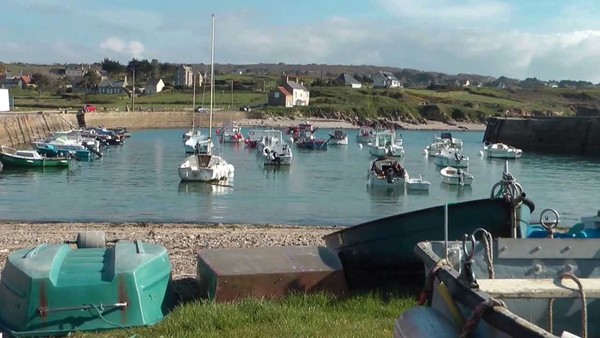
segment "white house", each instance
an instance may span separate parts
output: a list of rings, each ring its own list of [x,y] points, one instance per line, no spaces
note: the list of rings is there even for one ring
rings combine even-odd
[[[310,92],[304,86],[302,82],[298,83],[297,77],[295,82],[287,80],[284,84],[284,88],[291,93],[292,97],[292,101],[294,106],[308,106],[310,98]]]
[[[342,73],[338,79],[346,86],[350,86],[352,88],[361,88],[362,86],[362,84],[349,74],[345,73]]]
[[[197,86],[202,86],[204,80],[204,76],[198,71],[189,66],[183,65],[179,65],[175,73],[174,81],[174,85],[177,86],[188,87],[192,87],[196,79]]]
[[[160,92],[161,92],[165,85],[162,79],[161,78],[157,79],[155,78],[153,79],[149,79],[145,87],[145,94],[151,95],[152,94],[156,94]]]
[[[402,83],[390,72],[380,71],[373,76],[373,88],[401,88],[403,87]]]

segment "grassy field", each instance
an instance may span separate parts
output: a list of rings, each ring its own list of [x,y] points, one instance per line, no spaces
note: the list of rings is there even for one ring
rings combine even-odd
[[[395,321],[402,312],[416,305],[415,300],[407,296],[388,296],[380,294],[367,294],[344,299],[337,299],[321,294],[319,295],[295,295],[279,300],[270,301],[249,299],[233,304],[226,304],[201,301],[184,305],[178,308],[160,323],[154,327],[127,330],[119,329],[96,334],[80,333],[74,337],[130,337],[135,334],[139,337],[346,337],[391,337]]]
[[[503,115],[507,110],[519,114],[551,114],[568,116],[575,114],[574,106],[589,105],[596,106],[600,100],[600,89],[583,90],[551,88],[533,89],[497,89],[484,87],[478,88],[447,88],[438,90],[420,89],[374,89],[370,88],[352,89],[347,87],[333,86],[318,87],[310,86],[310,79],[305,79],[311,97],[310,106],[289,108],[279,107],[263,107],[253,117],[261,118],[271,115],[299,115],[332,118],[384,118],[394,120],[401,119],[411,121],[426,119],[440,120],[446,122],[450,120],[483,122],[489,116]],[[95,104],[101,110],[116,110],[123,111],[131,108],[131,99],[126,95],[53,94],[49,92],[39,93],[33,90],[13,90],[14,102],[17,111],[51,109],[77,109],[85,103]],[[236,110],[243,106],[261,106],[267,103],[267,93],[276,85],[274,76],[258,76],[227,74],[217,77],[214,101],[215,107]],[[135,109],[150,110],[191,110],[193,106],[191,89],[179,90],[170,89],[156,95],[140,95],[135,98]],[[199,88],[196,94],[195,107],[209,104],[209,91]]]

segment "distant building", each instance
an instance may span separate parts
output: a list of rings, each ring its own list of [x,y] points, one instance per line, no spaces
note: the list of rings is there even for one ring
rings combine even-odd
[[[157,79],[156,78],[154,79],[149,79],[145,87],[145,94],[150,94],[148,95],[156,94],[160,92],[161,92],[165,85],[162,79],[161,78]]]
[[[101,81],[98,86],[97,89],[98,94],[123,94],[128,93],[127,87],[128,83],[127,81],[127,77],[123,80],[113,80],[109,79]]]
[[[352,88],[361,88],[362,84],[349,74],[345,73],[342,73],[338,78],[338,80],[346,86],[350,86]]]
[[[13,78],[8,78],[0,79],[0,88],[3,89],[8,89],[17,88],[22,89],[23,87],[23,82],[21,78],[22,77],[11,77]]]
[[[82,78],[85,75],[86,69],[83,64],[69,64],[65,65],[65,77],[70,78],[68,79],[74,80]]]
[[[391,72],[379,71],[373,77],[373,88],[403,88],[402,84]]]
[[[197,86],[202,86],[204,80],[204,76],[198,71],[189,66],[183,65],[179,65],[176,70],[174,80],[174,86],[183,87],[192,87],[194,82],[194,76],[197,80]]]
[[[282,86],[279,86],[269,93],[268,98],[268,104],[271,106],[276,106],[293,107],[293,96],[287,89]]]
[[[308,106],[310,99],[310,92],[304,86],[303,82],[298,82],[297,76],[295,81],[290,81],[289,78],[286,78],[286,82],[282,85],[286,90],[292,94],[293,100],[293,106]]]

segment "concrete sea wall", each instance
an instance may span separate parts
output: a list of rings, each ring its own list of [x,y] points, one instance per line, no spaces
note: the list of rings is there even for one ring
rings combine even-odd
[[[79,127],[76,113],[52,112],[31,112],[29,113],[6,113],[0,114],[0,144],[13,147],[28,144],[37,139],[47,137],[53,132]],[[140,129],[175,128],[191,128],[192,120],[197,127],[207,127],[209,122],[208,114],[197,114],[193,117],[191,112],[172,111],[158,112],[136,112],[113,112],[85,113],[85,120],[87,127],[103,126],[108,128],[123,127],[131,130]],[[221,126],[224,121],[237,120],[245,118],[245,112],[229,111],[221,111],[214,114],[213,119],[213,127]]]
[[[538,117],[534,118],[492,118],[488,122],[483,141],[494,143],[501,142],[521,149],[525,152],[529,151],[533,152],[590,156],[600,156],[600,118],[596,117]]]

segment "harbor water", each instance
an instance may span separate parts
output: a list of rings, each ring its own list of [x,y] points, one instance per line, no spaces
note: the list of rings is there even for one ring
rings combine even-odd
[[[471,158],[468,172],[475,176],[472,186],[449,186],[443,183],[434,159],[424,155],[423,150],[436,133],[431,131],[401,131],[406,153],[403,164],[411,177],[420,177],[431,182],[429,193],[394,192],[387,190],[369,190],[366,185],[366,174],[371,158],[367,148],[355,142],[356,130],[349,130],[349,145],[329,146],[327,151],[308,151],[293,147],[294,157],[291,167],[274,168],[264,167],[256,160],[255,151],[240,144],[219,145],[225,159],[235,166],[235,178],[225,185],[215,185],[200,183],[181,183],[177,173],[178,166],[185,158],[182,140],[184,129],[136,130],[124,145],[105,149],[103,158],[92,162],[75,162],[71,168],[62,170],[3,170],[0,174],[0,220],[32,222],[149,222],[228,223],[313,225],[351,225],[408,211],[460,201],[489,197],[492,186],[500,180],[505,161],[500,159],[485,159],[481,155],[483,132],[452,132],[453,136],[464,140],[463,153]],[[595,215],[600,206],[600,190],[596,187],[600,177],[600,162],[595,159],[525,153],[521,159],[509,161],[509,170],[523,186],[527,196],[537,205],[532,220],[545,208],[555,208],[561,215],[562,226],[575,224],[581,216]],[[327,137],[329,129],[318,129],[317,137]]]

